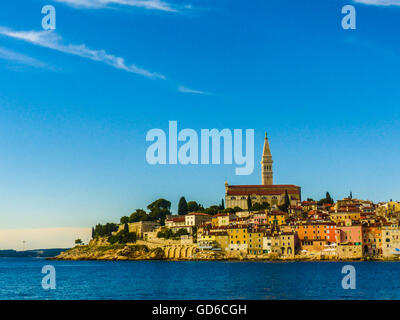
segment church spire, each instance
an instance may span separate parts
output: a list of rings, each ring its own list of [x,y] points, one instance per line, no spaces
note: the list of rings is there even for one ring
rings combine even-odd
[[[268,138],[267,133],[265,133],[265,137],[263,151],[261,162],[262,178],[262,185],[272,185],[273,183],[273,177],[272,166],[273,160],[272,162],[272,157],[269,145],[269,141]]]

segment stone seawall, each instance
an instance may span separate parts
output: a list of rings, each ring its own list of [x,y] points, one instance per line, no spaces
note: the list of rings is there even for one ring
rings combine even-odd
[[[117,244],[111,245],[103,243],[99,245],[87,245],[77,246],[67,251],[63,252],[58,256],[49,260],[98,260],[113,261],[136,260],[158,260],[181,261],[193,260],[198,261],[206,260],[235,261],[358,261],[373,260],[378,261],[383,259],[351,259],[341,260],[336,257],[302,256],[298,255],[289,257],[285,257],[273,255],[268,256],[260,255],[259,256],[217,251],[198,251],[194,245],[185,245],[171,244],[160,247],[152,246],[147,246],[143,244]]]

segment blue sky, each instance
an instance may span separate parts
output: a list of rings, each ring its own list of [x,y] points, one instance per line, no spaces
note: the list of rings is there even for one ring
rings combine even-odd
[[[172,201],[174,211],[181,195],[209,206],[224,197],[224,181],[234,184],[260,184],[259,160],[261,155],[264,132],[268,131],[274,162],[275,183],[293,183],[301,186],[303,197],[321,198],[328,190],[335,199],[345,197],[352,189],[354,196],[377,201],[400,199],[399,165],[400,149],[399,103],[400,3],[394,0],[322,1],[205,1],[196,0],[178,1],[17,0],[0,2],[0,230],[49,228],[87,228],[99,222],[115,221],[158,198],[163,197]],[[147,131],[153,128],[167,129],[169,120],[177,120],[179,128],[255,129],[255,170],[251,176],[234,176],[235,165],[205,166],[150,166],[145,159]],[[50,33],[43,32],[41,7],[49,3],[57,9],[57,29]],[[357,30],[341,29],[341,8],[346,4],[355,5],[357,12]],[[37,245],[56,246],[54,241]]]

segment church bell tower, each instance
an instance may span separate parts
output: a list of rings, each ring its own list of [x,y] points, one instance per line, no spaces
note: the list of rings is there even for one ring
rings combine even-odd
[[[273,164],[271,152],[270,150],[268,138],[266,132],[265,137],[263,151],[261,162],[262,180],[262,185],[272,185],[273,183],[273,177],[272,164]]]

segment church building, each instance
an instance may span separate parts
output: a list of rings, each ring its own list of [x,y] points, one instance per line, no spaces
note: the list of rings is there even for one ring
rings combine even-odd
[[[291,204],[292,205],[296,205],[297,201],[301,201],[301,189],[299,186],[287,184],[288,185],[273,185],[273,172],[272,168],[273,162],[268,140],[267,133],[265,137],[262,157],[261,162],[261,175],[262,185],[230,185],[225,181],[225,203],[227,208],[239,207],[246,210],[248,209],[247,202],[248,204],[247,198],[251,197],[251,204],[267,202],[271,205],[280,205],[284,204],[285,194],[287,191]]]

